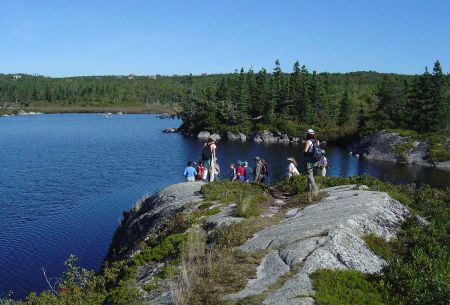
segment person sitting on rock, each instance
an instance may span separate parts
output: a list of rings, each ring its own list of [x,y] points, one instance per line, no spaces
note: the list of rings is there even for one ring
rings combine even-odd
[[[186,181],[189,182],[195,182],[195,178],[197,174],[197,172],[193,166],[192,167],[193,162],[191,161],[189,161],[186,168],[185,167],[184,174],[185,178],[186,176]]]

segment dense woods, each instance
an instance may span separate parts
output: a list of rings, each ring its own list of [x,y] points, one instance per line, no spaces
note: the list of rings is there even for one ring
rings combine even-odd
[[[309,72],[305,65],[295,62],[291,72],[282,71],[278,59],[271,72],[263,68],[258,71],[240,69],[231,74],[171,76],[103,76],[54,78],[24,75],[0,75],[0,104],[3,109],[37,108],[44,103],[62,106],[77,105],[85,107],[115,105],[119,106],[159,104],[168,105],[181,116],[184,121],[182,128],[184,132],[194,134],[203,129],[211,132],[238,131],[248,133],[253,130],[283,131],[292,134],[298,134],[311,126],[335,137],[358,134],[366,134],[379,129],[394,128],[410,129],[420,132],[448,132],[450,128],[450,102],[449,91],[450,77],[443,74],[439,61],[435,63],[431,74],[426,67],[424,74],[416,76],[370,72],[332,73]]]

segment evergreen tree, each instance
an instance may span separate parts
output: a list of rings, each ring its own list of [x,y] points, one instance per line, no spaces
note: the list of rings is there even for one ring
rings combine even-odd
[[[342,98],[341,103],[339,115],[339,125],[343,126],[349,123],[351,118],[351,102],[348,91],[346,89]]]

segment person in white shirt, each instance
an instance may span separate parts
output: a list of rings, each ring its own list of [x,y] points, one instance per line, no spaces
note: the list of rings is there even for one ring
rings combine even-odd
[[[297,163],[293,157],[290,157],[286,159],[289,161],[289,164],[287,168],[287,176],[289,177],[296,176],[300,175],[300,174],[297,168]]]
[[[322,151],[322,155],[323,155],[319,162],[319,167],[321,176],[324,177],[326,176],[328,165],[328,161],[325,155],[325,151],[323,149]]]

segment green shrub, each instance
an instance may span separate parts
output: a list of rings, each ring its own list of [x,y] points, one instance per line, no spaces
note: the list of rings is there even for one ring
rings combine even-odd
[[[141,249],[141,253],[133,258],[133,261],[136,266],[140,266],[148,262],[153,261],[159,261],[163,259],[172,259],[177,257],[180,253],[183,242],[186,240],[186,234],[176,234],[170,235],[164,239],[161,243],[154,247],[145,247]]]
[[[368,281],[363,273],[355,270],[318,270],[311,274],[313,283],[313,287],[316,292],[314,298],[317,305],[343,305],[347,304],[352,305],[356,304],[379,305],[383,304],[380,294],[370,281]]]
[[[390,242],[389,242],[382,238],[375,235],[375,234],[371,233],[364,236],[363,235],[363,240],[364,240],[366,244],[374,253],[387,261],[388,261],[392,258],[394,254],[392,250]]]

